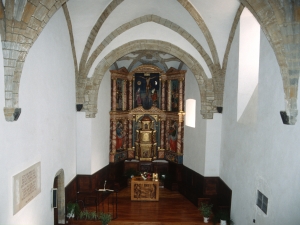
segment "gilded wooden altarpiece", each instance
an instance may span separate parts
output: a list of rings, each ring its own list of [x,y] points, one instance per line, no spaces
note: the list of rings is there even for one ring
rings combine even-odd
[[[183,154],[184,120],[184,83],[186,71],[171,68],[166,72],[155,66],[151,65],[143,65],[130,72],[124,67],[118,70],[111,70],[111,101],[110,124],[111,128],[110,139],[110,162],[117,162],[126,159],[137,159],[141,161],[151,161],[157,159],[165,159],[177,163],[182,163]]]

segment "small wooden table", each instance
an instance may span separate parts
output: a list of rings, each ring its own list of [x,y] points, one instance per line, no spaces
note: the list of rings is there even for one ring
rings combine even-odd
[[[159,180],[157,179],[147,179],[145,180],[141,177],[133,177],[131,181],[131,200],[134,201],[159,201]]]

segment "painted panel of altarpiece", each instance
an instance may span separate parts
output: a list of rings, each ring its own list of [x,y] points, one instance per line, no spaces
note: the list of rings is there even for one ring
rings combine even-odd
[[[135,76],[134,91],[135,89],[134,102],[134,107],[143,106],[144,109],[149,109],[153,106],[160,108],[160,91],[159,74],[148,74],[148,76],[144,76],[146,75],[142,73],[136,73]]]

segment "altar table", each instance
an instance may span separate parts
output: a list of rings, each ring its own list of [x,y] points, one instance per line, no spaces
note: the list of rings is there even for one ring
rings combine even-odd
[[[159,180],[157,179],[147,179],[145,180],[141,177],[133,177],[131,181],[131,200],[134,201],[159,201]]]

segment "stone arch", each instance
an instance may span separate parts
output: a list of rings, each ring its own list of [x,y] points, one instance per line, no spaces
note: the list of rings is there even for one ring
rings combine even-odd
[[[213,113],[217,112],[215,107],[213,106],[214,96],[214,87],[212,79],[208,79],[202,67],[193,57],[183,50],[176,46],[170,43],[162,41],[154,40],[138,40],[136,41],[129,42],[117,48],[112,51],[100,61],[96,68],[94,72],[93,77],[87,79],[87,84],[85,88],[84,95],[85,102],[84,103],[84,108],[86,112],[86,117],[93,118],[97,112],[97,107],[98,93],[101,81],[105,73],[109,68],[116,60],[129,53],[134,51],[141,50],[158,50],[172,55],[178,58],[186,64],[190,69],[193,73],[198,83],[199,88],[201,97],[201,113],[205,119],[213,118]]]
[[[224,55],[221,69],[218,75],[215,76],[219,78],[215,80],[215,87],[221,87],[221,90],[217,90],[217,88],[216,88],[215,92],[219,97],[215,99],[216,103],[213,105],[219,106],[223,106],[223,94],[224,90],[225,78],[228,62],[228,58],[231,47],[235,34],[237,26],[239,23],[240,17],[244,7],[241,3],[236,13],[231,29],[228,39],[228,40]]]
[[[163,18],[155,15],[149,14],[150,15],[145,15],[135,19],[122,25],[109,34],[96,48],[91,55],[85,64],[81,62],[79,74],[79,78],[77,81],[77,104],[82,104],[84,101],[83,95],[84,89],[84,85],[81,84],[86,84],[86,78],[92,66],[96,59],[106,46],[108,46],[110,42],[127,30],[135,26],[137,26],[143,23],[149,22],[153,22],[159,24],[168,28],[176,32],[183,37],[193,46],[194,46],[205,61],[211,73],[214,82],[217,82],[218,78],[214,76],[220,73],[220,68],[215,66],[209,55],[207,53],[194,37],[185,30],[173,22]],[[221,100],[216,102],[221,102],[222,106],[222,101],[223,91],[221,91],[222,95],[217,97]],[[223,88],[223,85],[219,86]]]
[[[109,34],[96,48],[91,55],[87,62],[84,70],[83,70],[81,75],[83,78],[86,77],[91,67],[95,60],[105,47],[113,40],[127,30],[147,22],[153,22],[169,28],[183,37],[190,43],[194,46],[203,58],[208,66],[212,75],[214,74],[213,63],[210,57],[204,49],[198,42],[194,37],[181,27],[173,22],[163,18],[159,16],[154,15],[146,15],[142,16],[122,25]]]
[[[79,67],[79,74],[82,74],[85,69],[85,65],[89,55],[89,53],[91,49],[99,31],[103,24],[107,18],[117,6],[123,2],[125,0],[113,0],[105,9],[99,17],[92,29],[87,40],[80,62]]]
[[[189,0],[178,0],[179,3],[188,11],[195,21],[204,35],[209,46],[210,50],[212,54],[213,60],[215,65],[219,65],[217,66],[220,67],[219,57],[218,56],[215,44],[212,37],[210,32],[203,19],[196,9],[194,7],[190,2]]]
[[[5,1],[5,8],[1,2],[0,9],[0,29],[3,52],[7,52],[3,55],[4,61],[4,74],[6,82],[5,87],[5,104],[4,113],[7,121],[13,121],[17,120],[21,111],[19,108],[19,89],[22,70],[27,56],[30,49],[50,19],[55,13],[67,0],[61,0],[59,1]]]
[[[268,1],[264,0],[257,4],[248,0],[241,0],[241,3],[247,7],[251,13],[255,16],[268,40],[276,56],[278,64],[280,68],[285,96],[285,112],[281,112],[284,123],[292,125],[296,124],[298,112],[297,107],[298,84],[300,72],[300,68],[298,64],[293,62],[300,62],[300,46],[298,30],[300,20],[296,21],[296,7],[300,8],[300,4],[295,2],[294,3],[286,1]]]
[[[64,171],[65,170],[61,169],[56,173],[55,178],[57,177],[58,181],[57,179],[57,201],[58,219],[58,224],[65,224],[65,194],[64,177]]]

